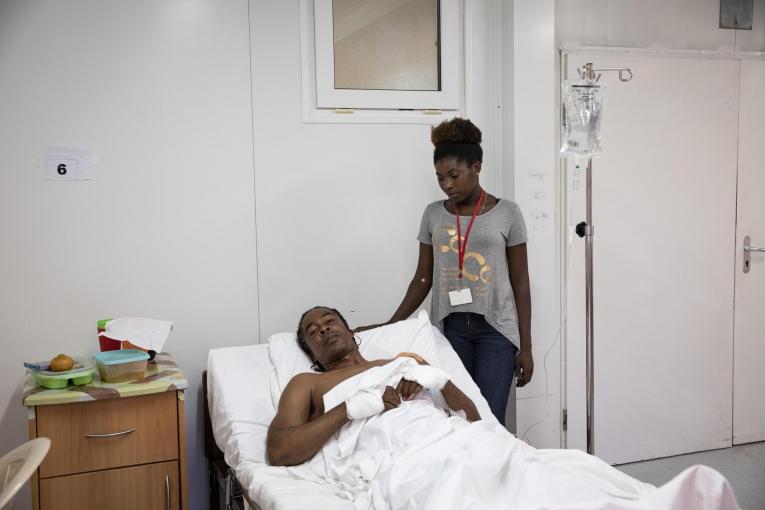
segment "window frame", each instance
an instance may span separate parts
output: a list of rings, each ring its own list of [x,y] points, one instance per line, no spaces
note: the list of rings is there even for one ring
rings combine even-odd
[[[334,89],[334,42],[332,10],[332,0],[313,0],[315,67],[315,108],[323,109],[416,110],[436,111],[443,110],[456,111],[460,109],[461,89],[461,64],[460,41],[461,29],[459,0],[440,0],[440,63],[441,91]]]

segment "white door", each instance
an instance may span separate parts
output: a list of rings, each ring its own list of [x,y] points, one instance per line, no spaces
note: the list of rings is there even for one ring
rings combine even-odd
[[[604,156],[593,163],[594,286],[595,454],[610,463],[621,463],[729,446],[732,440],[733,314],[739,66],[738,60],[669,57],[594,52],[569,54],[564,68],[571,78],[586,61],[598,67],[629,66],[635,74],[631,82],[622,84],[612,72],[602,76],[608,85],[603,126]],[[573,238],[568,269],[567,369],[568,446],[585,449],[584,280],[583,239]],[[572,192],[570,163],[567,212],[575,200],[571,224],[584,219],[584,175],[579,194]],[[765,279],[765,263],[760,262],[758,276]],[[765,245],[765,231],[755,236]]]
[[[765,60],[743,60],[741,66],[741,96],[739,146],[739,162],[736,270],[734,368],[733,442],[737,444],[765,440],[765,377],[763,373],[765,365],[765,253],[751,253],[749,271],[745,274],[743,251],[745,237],[749,237],[753,247],[765,247],[765,121]]]

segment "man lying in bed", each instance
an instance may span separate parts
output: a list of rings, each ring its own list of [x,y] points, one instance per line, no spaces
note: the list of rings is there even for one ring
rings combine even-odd
[[[538,450],[517,439],[493,419],[481,419],[473,402],[438,368],[419,364],[412,356],[399,356],[392,360],[366,361],[359,353],[352,333],[342,316],[331,308],[317,307],[306,312],[299,322],[298,341],[319,373],[296,375],[283,391],[276,414],[268,430],[267,455],[272,465],[286,465],[290,475],[327,486],[337,495],[352,500],[357,509],[489,510],[498,508],[620,510],[670,509],[675,510],[717,510],[738,508],[729,485],[717,471],[701,466],[690,468],[658,489],[629,477],[600,460],[577,450]]]
[[[422,366],[410,371],[395,387],[387,386],[381,395],[363,391],[325,413],[323,396],[336,385],[371,368],[387,364],[394,360],[365,360],[360,354],[352,332],[343,316],[334,308],[316,307],[304,313],[299,323],[297,334],[299,344],[313,362],[318,374],[303,373],[296,376],[289,382],[281,397],[277,413],[268,430],[267,451],[269,462],[273,465],[298,465],[313,457],[338,430],[352,419],[362,419],[398,407],[402,400],[414,399],[425,387],[433,391],[440,390],[444,400],[450,409],[463,412],[466,419],[472,422],[481,419],[474,403],[449,380],[445,372],[430,366],[416,354],[405,353],[401,355],[414,357]]]

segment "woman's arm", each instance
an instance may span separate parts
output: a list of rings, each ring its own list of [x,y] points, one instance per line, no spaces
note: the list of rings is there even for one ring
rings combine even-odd
[[[353,330],[357,332],[394,323],[406,319],[419,307],[427,296],[432,286],[433,270],[433,250],[432,246],[424,243],[419,243],[419,251],[417,268],[413,277],[407,289],[405,296],[397,309],[390,319],[384,323],[360,327]]]
[[[404,298],[396,311],[388,322],[389,324],[406,319],[420,306],[429,293],[432,286],[433,270],[434,259],[432,246],[424,243],[419,243],[418,264],[414,275],[409,285]]]
[[[506,248],[510,281],[514,295],[517,312],[520,338],[520,350],[516,359],[515,377],[520,377],[522,370],[523,378],[518,380],[517,386],[521,387],[531,381],[534,368],[531,337],[531,303],[526,242],[518,245]]]

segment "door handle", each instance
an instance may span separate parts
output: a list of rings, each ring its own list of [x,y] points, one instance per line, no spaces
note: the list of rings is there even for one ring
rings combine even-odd
[[[166,474],[165,473],[165,478],[166,500],[166,510],[170,510],[171,506],[170,482],[169,476],[170,475]]]
[[[137,429],[134,428],[118,432],[103,434],[88,433],[83,436],[89,438],[109,438],[116,437],[129,434],[135,431]]]
[[[759,248],[751,246],[751,241],[749,236],[745,236],[744,240],[743,253],[743,272],[747,274],[750,270],[750,254],[753,252],[761,252],[765,253],[765,248]]]

